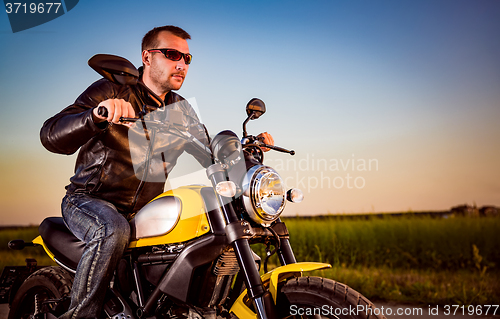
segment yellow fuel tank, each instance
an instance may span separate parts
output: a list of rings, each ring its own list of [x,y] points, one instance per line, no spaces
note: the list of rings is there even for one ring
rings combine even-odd
[[[207,186],[186,186],[168,191],[158,196],[151,201],[138,212],[130,222],[132,235],[129,248],[141,247],[155,245],[179,243],[198,237],[210,231],[210,225],[207,216],[207,211],[202,197],[200,193],[202,188]]]

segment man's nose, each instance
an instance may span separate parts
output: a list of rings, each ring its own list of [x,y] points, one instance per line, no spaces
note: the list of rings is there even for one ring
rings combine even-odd
[[[176,69],[179,70],[185,70],[187,65],[186,64],[184,60],[184,58],[181,58],[178,62],[177,60]]]

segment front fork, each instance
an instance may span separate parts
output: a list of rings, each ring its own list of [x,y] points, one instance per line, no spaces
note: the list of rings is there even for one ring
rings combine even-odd
[[[244,281],[247,288],[248,295],[253,301],[257,314],[260,319],[276,319],[277,317],[274,303],[271,294],[265,290],[259,272],[257,268],[248,239],[251,235],[251,231],[248,223],[244,221],[240,221],[232,205],[232,199],[216,194],[223,214],[227,224],[226,231],[227,236],[233,247],[242,273],[245,276]],[[296,262],[292,249],[287,238],[281,238],[278,254],[281,264],[286,265]],[[207,169],[207,174],[215,190],[218,182],[227,180],[225,167],[221,164],[214,164]]]
[[[244,280],[248,291],[248,295],[253,301],[257,314],[260,319],[276,319],[277,317],[272,297],[270,293],[264,289],[259,273],[254,261],[249,243],[247,239],[240,239],[232,243],[240,266],[241,272],[245,276]]]

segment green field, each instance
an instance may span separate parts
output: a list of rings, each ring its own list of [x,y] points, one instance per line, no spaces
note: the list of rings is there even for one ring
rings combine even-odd
[[[463,217],[445,218],[409,214],[404,216],[394,217],[349,218],[341,217],[289,218],[284,219],[290,232],[292,246],[298,261],[314,261],[330,263],[333,267],[329,270],[319,271],[316,275],[328,277],[347,284],[373,300],[388,300],[426,304],[500,304],[500,217]],[[50,260],[45,256],[40,248],[28,248],[20,252],[13,252],[7,249],[7,242],[14,238],[32,240],[37,234],[36,228],[0,229],[0,267],[7,265],[23,265],[26,257],[36,258],[39,264],[49,264]],[[263,246],[255,246],[262,255]],[[276,259],[271,259],[270,263],[276,264]]]
[[[327,217],[306,219],[302,218],[284,219],[291,235],[291,241],[298,259],[303,260],[321,260],[338,267],[387,267],[393,269],[452,270],[500,270],[500,218],[492,217],[475,218],[471,217],[437,218],[413,214],[405,216],[393,217],[389,215],[384,217],[358,218]]]
[[[408,214],[402,216],[368,217],[351,218],[343,217],[290,218],[284,219],[290,233],[290,240],[298,261],[318,261],[330,263],[334,268],[316,274],[345,283],[373,300],[388,300],[426,304],[500,304],[500,217],[432,217],[428,215]],[[259,254],[263,255],[263,246]],[[276,259],[270,261],[276,263]]]

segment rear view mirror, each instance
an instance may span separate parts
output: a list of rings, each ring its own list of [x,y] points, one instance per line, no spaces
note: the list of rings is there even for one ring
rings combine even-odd
[[[257,98],[253,98],[247,103],[246,107],[247,119],[244,121],[243,126],[243,137],[247,136],[246,125],[250,119],[251,120],[257,119],[266,112],[266,109],[265,104],[262,100]]]
[[[257,119],[266,112],[266,109],[265,104],[262,100],[257,98],[252,98],[248,103],[246,107],[246,112],[250,119]]]
[[[139,72],[131,62],[124,58],[118,56],[106,54],[97,54],[92,57],[88,62],[89,66],[105,78],[112,82],[116,84],[125,85],[136,85],[139,78]]]

